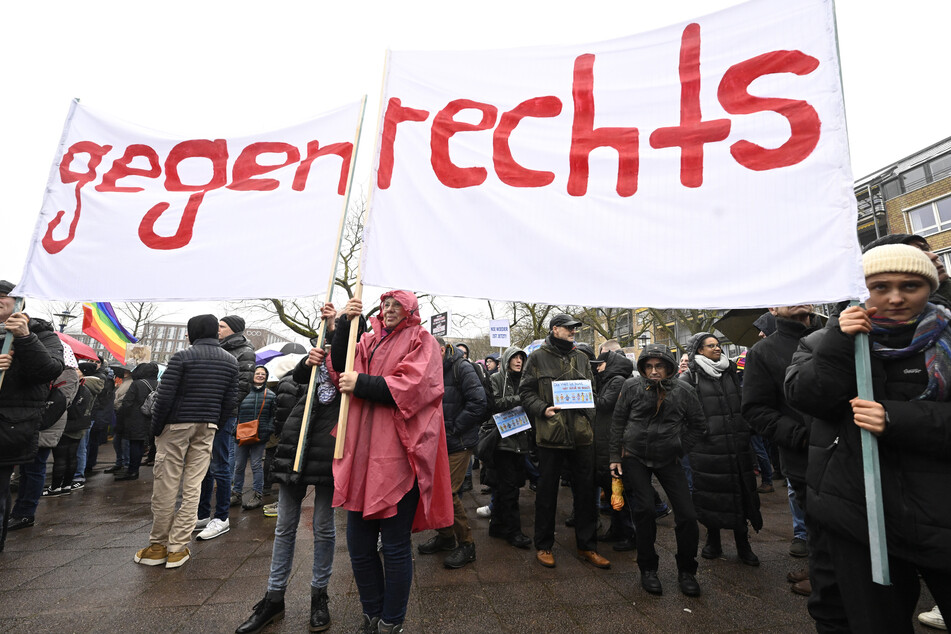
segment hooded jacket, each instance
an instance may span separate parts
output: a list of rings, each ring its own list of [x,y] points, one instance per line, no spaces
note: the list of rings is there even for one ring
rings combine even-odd
[[[318,395],[319,391],[316,387],[312,399],[310,419],[300,472],[294,472],[293,467],[296,459],[301,427],[306,400],[306,388],[312,371],[305,358],[301,360],[292,372],[284,378],[291,377],[294,385],[304,385],[305,389],[292,408],[283,425],[272,468],[275,480],[284,484],[295,485],[333,486],[333,458],[335,447],[334,431],[338,421],[340,396],[338,392],[329,403],[321,403]],[[333,370],[329,356],[325,360],[331,382],[337,387],[339,375]]]
[[[490,385],[489,405],[491,414],[501,413],[521,405],[521,400],[519,394],[519,387],[525,364],[527,357],[522,349],[514,346],[504,350],[498,370],[490,375],[489,381]],[[499,440],[495,450],[528,454],[531,448],[529,435],[530,431],[526,430]],[[518,373],[512,372],[509,368],[510,360],[520,353],[523,358],[523,371]],[[490,430],[497,427],[491,415],[483,425]]]
[[[380,519],[395,516],[397,503],[418,483],[420,498],[413,524],[413,531],[442,528],[453,524],[453,509],[442,404],[444,389],[440,349],[435,339],[421,327],[417,297],[408,291],[390,291],[381,296],[381,303],[391,296],[400,303],[408,316],[387,333],[379,316],[371,318],[372,332],[360,337],[355,354],[354,370],[363,375],[382,377],[388,394],[386,403],[354,396],[350,402],[342,459],[334,461],[335,492],[333,506],[361,513],[365,519]],[[350,322],[342,320],[334,331],[333,348],[347,350]]]
[[[64,371],[63,350],[62,345],[50,323],[40,319],[30,319],[28,323],[29,335],[13,338],[11,350],[14,354],[10,368],[4,374],[4,380],[0,390],[0,466],[17,465],[34,459],[38,448],[39,428],[50,391],[51,383]]]
[[[623,456],[632,456],[648,467],[661,467],[677,460],[690,451],[705,431],[705,420],[695,389],[676,378],[677,364],[665,346],[651,344],[645,348],[638,359],[638,375],[624,381],[612,419],[610,454],[610,463],[620,462]],[[644,374],[645,361],[649,358],[663,358],[668,366],[668,378],[657,382],[648,380]],[[666,350],[665,355],[659,352],[660,347]]]
[[[595,448],[595,474],[597,482],[610,483],[611,475],[609,470],[611,429],[614,410],[619,398],[621,390],[626,380],[632,377],[635,364],[625,354],[614,351],[609,351],[603,355],[606,366],[604,370],[597,373],[598,385],[594,398],[596,409],[596,416],[594,428]]]
[[[741,413],[742,396],[736,365],[732,362],[718,379],[711,376],[698,366],[696,359],[700,345],[712,333],[702,332],[693,336],[688,343],[688,370],[681,374],[679,380],[688,384],[696,390],[706,419],[705,432],[689,452],[690,464],[693,474],[693,499],[699,521],[709,528],[735,529],[745,525],[748,519],[757,532],[763,527],[750,442],[751,430]]]
[[[158,387],[158,365],[153,362],[148,362],[136,366],[132,371],[131,386],[125,396],[117,413],[118,431],[124,439],[132,441],[142,441],[148,438],[150,430],[150,422],[141,411],[141,407],[150,393]]]
[[[595,417],[594,409],[562,409],[549,419],[545,415],[545,410],[553,405],[552,382],[564,380],[590,380],[594,385],[594,378],[587,355],[576,348],[564,353],[552,343],[554,335],[550,333],[544,343],[528,357],[523,369],[519,390],[522,405],[535,429],[537,446],[558,449],[571,449],[592,444],[594,440],[592,424]]]
[[[235,333],[219,341],[221,348],[234,356],[238,363],[239,370],[236,401],[236,405],[242,403],[245,397],[250,393],[253,383],[252,378],[256,363],[256,357],[253,347],[247,338],[241,333]],[[237,415],[236,408],[233,415]]]
[[[447,448],[449,453],[456,453],[473,447],[478,441],[479,428],[486,412],[486,394],[481,382],[472,364],[464,359],[461,351],[452,347],[447,347],[443,362],[444,395],[442,402],[446,433]]]
[[[753,346],[747,353],[743,379],[742,414],[756,432],[777,445],[784,473],[797,483],[805,483],[809,432],[806,417],[787,403],[783,387],[786,371],[799,344],[800,339],[817,330],[822,325],[818,317],[813,315],[808,326],[793,320],[782,318],[776,319],[776,331]]]
[[[238,408],[238,423],[248,422],[255,419],[259,420],[257,434],[260,442],[267,442],[274,430],[274,423],[276,403],[276,396],[274,392],[267,388],[267,376],[263,385],[255,386],[252,381],[252,388],[240,404]],[[257,366],[254,370],[260,367],[267,372],[265,366]]]
[[[906,359],[884,359],[871,354],[872,387],[875,400],[882,404],[888,416],[884,432],[877,437],[882,498],[888,554],[926,569],[951,571],[951,504],[947,503],[951,482],[951,403],[916,399],[928,382],[923,351]],[[806,479],[809,515],[823,528],[851,540],[868,545],[868,532],[860,428],[855,424],[849,400],[857,396],[853,337],[844,334],[834,321],[825,328],[802,339],[786,374],[785,391],[789,404],[811,417]],[[913,331],[908,330],[903,341],[888,341],[886,346],[897,349],[909,344]],[[870,344],[882,340],[878,334],[871,333]]]

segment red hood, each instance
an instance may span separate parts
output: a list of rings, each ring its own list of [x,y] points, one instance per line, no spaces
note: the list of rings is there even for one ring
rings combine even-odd
[[[380,306],[378,315],[382,315],[383,305],[386,299],[392,297],[402,306],[407,313],[407,317],[394,328],[394,332],[412,326],[421,324],[421,320],[418,305],[418,300],[414,293],[402,290],[395,290],[386,292],[380,296]],[[377,332],[382,332],[384,327],[382,321],[377,315],[370,319],[372,329]]]

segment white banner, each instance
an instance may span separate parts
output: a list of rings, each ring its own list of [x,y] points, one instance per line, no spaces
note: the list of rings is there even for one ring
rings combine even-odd
[[[831,0],[757,0],[684,24],[600,44],[477,52],[393,52],[389,56],[376,158],[377,169],[363,257],[365,283],[444,295],[594,306],[748,307],[831,301],[865,296],[856,231],[856,216]],[[459,236],[480,250],[495,244],[504,257],[471,258],[459,252]]]
[[[506,348],[510,346],[510,324],[508,319],[499,319],[497,320],[490,320],[490,345],[493,347],[501,347]]]
[[[323,292],[338,246],[336,241],[363,104],[355,103],[294,127],[244,138],[182,139],[111,119],[73,101],[54,164],[21,282],[14,293],[45,299],[93,301],[174,301],[306,296]]]

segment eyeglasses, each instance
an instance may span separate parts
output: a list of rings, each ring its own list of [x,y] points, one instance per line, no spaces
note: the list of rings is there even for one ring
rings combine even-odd
[[[706,344],[702,347],[709,349],[717,349],[722,347],[719,343],[714,343],[712,344]]]

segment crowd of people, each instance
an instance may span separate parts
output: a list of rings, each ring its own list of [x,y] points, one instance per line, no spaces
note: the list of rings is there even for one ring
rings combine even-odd
[[[661,595],[656,518],[673,511],[678,589],[689,598],[701,595],[697,558],[727,559],[721,533],[732,532],[738,564],[759,566],[749,535],[763,527],[759,499],[785,480],[792,525],[791,555],[808,560],[808,567],[788,572],[792,591],[804,595],[818,632],[910,632],[923,579],[938,605],[918,618],[927,625],[944,628],[942,614],[951,608],[951,508],[944,497],[951,480],[951,290],[947,274],[922,237],[898,234],[871,244],[862,260],[870,296],[864,306],[840,305],[825,319],[810,305],[772,307],[759,325],[763,339],[738,359],[727,358],[716,334],[702,331],[689,339],[679,360],[666,344],[647,344],[633,361],[611,340],[595,349],[574,339],[582,322],[567,313],[552,316],[547,337],[530,355],[516,346],[473,363],[467,349],[423,330],[416,296],[406,291],[385,292],[369,320],[358,297],[338,312],[330,303],[321,310],[328,347],[315,347],[271,390],[267,369],[257,366],[240,317],[200,315],[188,320],[189,347],[174,354],[159,381],[157,365],[143,362],[118,383],[103,363],[77,363],[47,323],[14,310],[11,283],[0,282],[0,321],[12,339],[11,352],[0,355],[0,510],[4,511],[0,550],[8,531],[33,526],[40,497],[69,494],[95,469],[98,448],[115,418],[116,480],[135,480],[143,459],[153,463],[152,524],[148,545],[133,555],[138,564],[175,568],[190,561],[190,539],[211,540],[228,531],[230,506],[258,509],[271,482],[279,484],[278,501],[263,511],[277,518],[268,586],[237,633],[257,633],[282,617],[304,497],[314,487],[310,632],[329,629],[328,589],[335,549],[334,509],[345,510],[347,549],[362,608],[359,632],[402,632],[413,579],[412,532],[433,531],[416,545],[419,555],[443,554],[443,566],[458,570],[476,560],[476,544],[461,497],[476,461],[491,502],[476,513],[489,519],[489,535],[519,549],[534,548],[538,566],[556,567],[555,520],[559,487],[570,485],[576,557],[597,569],[611,568],[598,544],[613,543],[614,551],[634,550],[644,592]],[[861,431],[877,436],[891,585],[874,583],[867,524]],[[859,398],[855,346],[868,346],[874,399]],[[557,396],[567,383],[590,387],[590,407],[568,407]],[[519,504],[527,481],[534,491],[532,536],[523,528]],[[528,421],[504,436],[498,419]],[[15,466],[20,476],[15,506],[8,491]],[[243,491],[247,462],[253,471],[250,491]],[[53,455],[51,482],[45,489],[47,463]],[[343,458],[333,458],[338,438]]]

